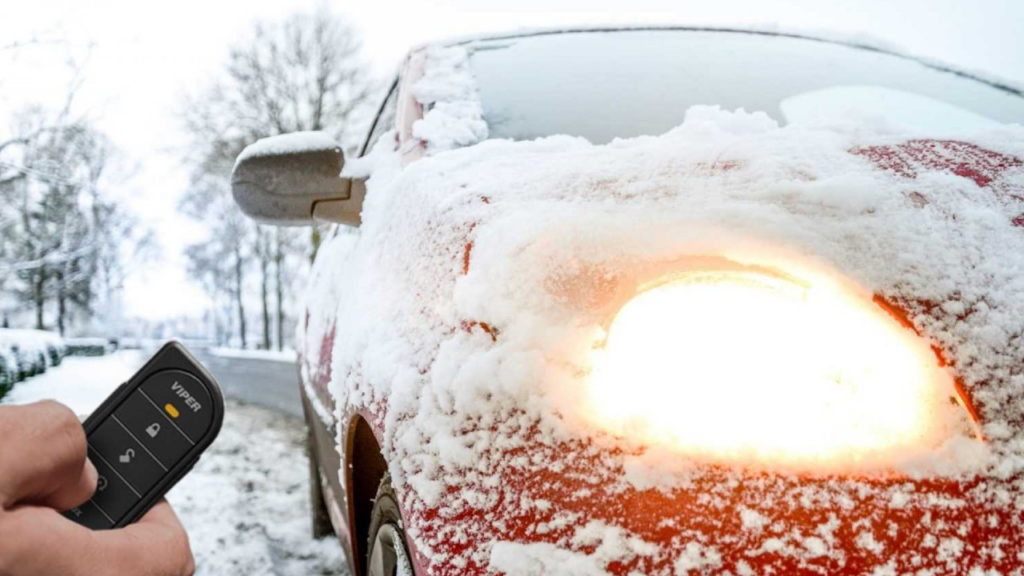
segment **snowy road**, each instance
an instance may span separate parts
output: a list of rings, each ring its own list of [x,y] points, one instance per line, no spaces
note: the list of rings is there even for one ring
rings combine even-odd
[[[303,450],[304,428],[301,420],[278,412],[231,400],[228,404],[223,428],[218,438],[192,471],[167,495],[189,532],[199,575],[303,575],[343,573],[343,561],[337,542],[329,538],[318,542],[310,538],[307,464]],[[52,397],[65,403],[81,414],[88,414],[118,385],[123,382],[140,366],[147,356],[136,351],[122,351],[109,356],[97,358],[67,358],[62,366],[20,384],[4,399],[3,403],[23,403]]]
[[[216,355],[202,349],[195,349],[191,351],[215,377],[227,397],[235,398],[244,402],[275,410],[301,419],[303,415],[296,366],[293,355],[291,361],[273,360],[257,358],[232,358]]]

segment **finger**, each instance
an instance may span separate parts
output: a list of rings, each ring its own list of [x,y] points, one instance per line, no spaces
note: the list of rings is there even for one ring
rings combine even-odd
[[[51,509],[39,507],[21,507],[0,517],[0,574],[14,573],[25,574],[59,574],[69,576],[91,576],[98,574],[113,576],[188,576],[195,571],[187,535],[168,504],[162,501],[139,522],[122,529],[103,531],[92,531],[68,520]],[[16,530],[8,530],[11,524],[18,526]]]
[[[76,480],[65,484],[49,495],[32,502],[36,504],[52,508],[62,512],[78,506],[89,500],[97,489],[98,473],[95,466],[87,459]]]
[[[5,509],[23,502],[44,502],[69,486],[81,486],[83,474],[95,473],[85,471],[87,459],[87,447],[85,433],[76,415],[68,407],[53,401],[45,401],[22,406],[0,406],[0,437],[4,439],[0,449],[0,504]],[[73,496],[59,495],[58,501],[76,500],[79,495],[72,487]]]

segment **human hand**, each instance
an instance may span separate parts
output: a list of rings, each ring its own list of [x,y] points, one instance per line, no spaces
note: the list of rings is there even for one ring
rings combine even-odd
[[[79,576],[101,574],[115,576],[176,576],[193,574],[194,565],[187,534],[169,505],[161,499],[140,521],[121,529],[94,532],[69,520],[60,514],[89,500],[97,486],[97,471],[88,460],[85,433],[77,417],[69,408],[52,400],[22,406],[0,406],[0,576],[54,575]]]

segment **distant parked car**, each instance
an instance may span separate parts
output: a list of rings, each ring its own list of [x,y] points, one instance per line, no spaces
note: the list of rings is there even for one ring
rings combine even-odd
[[[7,393],[15,384],[16,376],[15,364],[16,360],[4,348],[0,347],[0,398]]]
[[[10,384],[13,385],[18,379],[18,360],[12,344],[0,340],[0,361],[4,365],[3,371],[10,376]]]
[[[49,367],[60,365],[66,353],[66,347],[61,337],[55,333],[42,330],[20,329],[0,329],[0,354],[6,355],[9,369],[15,376],[16,382],[45,372]]]
[[[48,342],[46,345],[46,352],[48,361],[51,366],[59,366],[66,354],[66,346],[61,343]]]
[[[30,354],[31,354],[33,366],[35,370],[35,374],[38,375],[45,373],[49,367],[49,356],[45,344],[41,347],[33,347]]]
[[[13,349],[17,362],[19,376],[19,380],[24,380],[37,374],[38,365],[31,351],[24,344],[15,344]]]
[[[102,338],[88,337],[90,338],[71,338],[66,340],[67,355],[74,356],[101,356],[105,355],[113,350],[112,344],[109,340]]]

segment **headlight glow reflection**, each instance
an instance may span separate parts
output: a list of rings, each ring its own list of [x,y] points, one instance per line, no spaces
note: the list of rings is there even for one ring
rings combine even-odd
[[[610,325],[603,348],[596,351],[588,389],[595,419],[605,430],[643,442],[668,445],[690,456],[719,461],[817,468],[840,467],[939,444],[949,437],[951,428],[964,425],[964,410],[949,401],[956,394],[953,382],[924,341],[868,299],[840,283],[819,277],[810,282],[745,270],[690,272],[640,293],[622,307]]]

